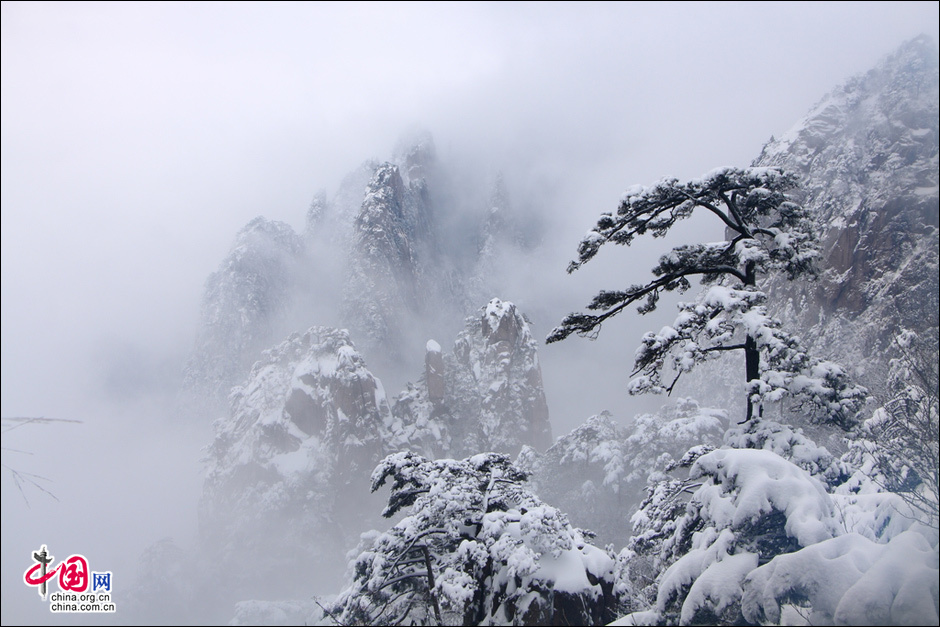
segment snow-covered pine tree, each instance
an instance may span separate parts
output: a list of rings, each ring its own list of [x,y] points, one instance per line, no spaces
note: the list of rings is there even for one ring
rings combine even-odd
[[[373,492],[389,481],[392,488],[384,515],[390,517],[405,511],[406,515],[388,531],[364,533],[359,555],[350,564],[350,581],[329,612],[342,624],[518,624],[605,624],[613,618],[613,556],[587,542],[580,530],[571,527],[564,513],[546,504],[522,485],[527,475],[511,463],[507,456],[493,453],[479,454],[463,460],[428,460],[411,452],[389,455],[373,472]]]
[[[794,177],[776,168],[721,168],[686,183],[666,178],[650,187],[636,186],[626,191],[616,214],[605,213],[580,244],[578,259],[569,263],[568,272],[572,272],[595,256],[602,245],[611,242],[627,246],[644,233],[661,238],[680,220],[707,210],[726,226],[726,241],[680,246],[663,255],[652,271],[656,278],[643,285],[598,293],[587,308],[600,314],[571,313],[547,337],[547,342],[561,341],[573,333],[595,337],[602,323],[635,302],[643,315],[654,310],[662,292],[689,290],[691,277],[697,277],[705,289],[696,302],[680,304],[677,320],[657,333],[646,333],[636,354],[634,376],[629,387],[630,394],[672,392],[681,374],[725,351],[744,351],[748,401],[745,421],[754,417],[765,400],[777,401],[791,394],[817,408],[828,419],[844,425],[852,422],[867,391],[851,383],[840,366],[810,357],[801,347],[797,338],[784,331],[780,322],[767,314],[765,293],[758,289],[758,280],[769,275],[784,275],[790,279],[815,275],[814,262],[818,254],[815,232],[805,210],[786,195],[797,185]],[[675,373],[670,382],[662,379],[668,364]]]

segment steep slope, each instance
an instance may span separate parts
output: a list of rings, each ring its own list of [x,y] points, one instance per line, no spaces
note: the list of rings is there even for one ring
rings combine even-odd
[[[304,241],[286,224],[258,217],[245,226],[238,234],[229,254],[207,280],[203,299],[200,325],[195,348],[185,372],[185,387],[197,394],[224,400],[230,387],[242,379],[252,364],[280,333],[296,295],[298,275],[303,259]]]
[[[349,326],[374,362],[393,372],[418,365],[409,359],[428,335],[453,332],[467,310],[466,293],[467,278],[462,270],[468,239],[473,240],[476,234],[452,228],[460,213],[448,197],[449,183],[437,158],[433,140],[425,133],[398,145],[394,161],[376,165],[352,224],[351,236],[343,255],[346,259],[341,312],[342,324]]]
[[[401,348],[395,340],[404,334],[408,319],[421,315],[423,303],[419,295],[425,282],[423,265],[427,262],[419,255],[419,242],[429,237],[429,209],[418,188],[405,186],[397,166],[387,163],[378,167],[369,183],[361,209],[355,220],[354,238],[344,296],[344,318],[354,328],[365,332],[369,345],[388,348],[396,358]]]
[[[906,43],[872,71],[852,79],[823,98],[808,115],[783,136],[768,143],[754,165],[782,166],[802,176],[802,202],[814,211],[822,244],[819,282],[805,286],[776,283],[769,286],[770,303],[785,303],[775,313],[803,332],[815,352],[854,366],[863,383],[878,391],[892,340],[902,328],[922,332],[937,327],[938,292],[938,52],[927,36]]]

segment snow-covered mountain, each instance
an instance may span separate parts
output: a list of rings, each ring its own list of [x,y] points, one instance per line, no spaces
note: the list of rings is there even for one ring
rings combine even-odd
[[[333,575],[342,571],[344,553],[358,542],[358,535],[378,523],[380,508],[369,496],[370,473],[385,456],[400,451],[413,451],[436,457],[491,451],[516,454],[523,445],[543,449],[551,443],[551,431],[534,339],[525,319],[513,304],[495,299],[469,319],[454,343],[453,352],[444,355],[436,341],[428,340],[424,375],[390,406],[382,382],[371,373],[346,330],[317,326],[296,334],[266,352],[254,365],[246,382],[232,389],[230,415],[215,422],[216,436],[207,453],[207,473],[201,510],[202,536],[244,576],[245,586],[289,565],[317,562]],[[282,548],[292,547],[287,558]]]
[[[431,235],[431,213],[424,179],[418,179],[406,185],[396,164],[384,163],[376,169],[365,191],[365,197],[354,223],[354,233],[347,274],[344,284],[343,319],[353,328],[363,332],[369,346],[381,348],[392,361],[398,360],[403,347],[398,340],[413,326],[413,320],[421,318],[431,303],[438,301],[432,268],[437,267]]]
[[[798,329],[814,352],[852,366],[863,384],[880,392],[893,339],[903,328],[923,333],[938,326],[938,198],[938,60],[935,45],[925,36],[909,41],[868,73],[855,77],[825,96],[808,114],[783,136],[769,141],[754,165],[784,167],[801,175],[801,201],[813,211],[822,244],[819,281],[809,284],[775,283],[769,287],[769,303],[791,328]]]
[[[449,337],[459,329],[462,318],[503,287],[504,254],[532,255],[540,228],[539,220],[521,220],[513,210],[503,179],[470,189],[477,181],[439,163],[431,136],[422,133],[399,145],[391,161],[368,160],[345,177],[333,197],[318,191],[307,212],[303,235],[296,234],[288,225],[257,217],[238,234],[231,253],[207,281],[197,342],[185,374],[186,387],[198,397],[208,397],[223,405],[229,388],[242,382],[262,350],[290,333],[317,323],[349,329],[372,364],[389,373],[408,372],[418,363],[414,358],[429,336]]]
[[[659,617],[709,608],[685,587],[705,571],[695,571],[690,535],[700,528],[712,530],[697,539],[713,554],[740,565],[739,580],[771,559],[812,548],[819,537],[794,543],[788,528],[789,499],[759,514],[774,543],[769,553],[758,542],[741,553],[712,540],[738,533],[745,545],[760,536],[687,506],[683,496],[700,489],[750,515],[754,501],[732,494],[737,481],[765,489],[760,468],[778,469],[799,487],[785,493],[796,502],[807,485],[825,506],[817,522],[835,525],[835,503],[864,517],[892,500],[860,493],[859,485],[878,493],[863,464],[839,459],[799,430],[762,418],[743,428],[725,431],[740,391],[741,367],[719,365],[699,374],[700,400],[722,410],[709,409],[683,398],[656,413],[637,416],[628,428],[603,413],[553,443],[536,341],[526,318],[513,303],[495,298],[508,259],[532,253],[538,227],[518,218],[501,179],[476,200],[455,201],[457,173],[444,171],[428,136],[403,144],[389,162],[368,161],[346,178],[332,198],[319,193],[309,208],[303,236],[282,224],[256,219],[240,233],[231,254],[207,283],[202,330],[188,373],[190,386],[221,398],[232,384],[230,413],[216,422],[201,510],[201,543],[233,574],[232,597],[304,598],[334,589],[348,552],[367,529],[389,527],[378,518],[383,498],[369,496],[370,472],[389,454],[470,460],[477,453],[519,454],[516,466],[531,474],[530,486],[541,500],[569,514],[571,524],[598,532],[599,541],[622,547],[617,576],[634,602],[657,601],[659,575],[676,563],[663,594]],[[785,136],[768,142],[755,166],[781,166],[802,176],[800,200],[812,210],[823,245],[819,281],[802,285],[781,282],[767,285],[769,307],[819,356],[843,362],[876,392],[900,329],[936,335],[938,298],[938,78],[936,54],[930,41],[912,40],[875,69],[831,92]],[[415,377],[398,396],[388,396],[377,372]],[[435,502],[406,480],[395,487],[409,504]],[[855,523],[844,522],[824,540],[836,540]],[[717,565],[703,582],[725,581]],[[742,610],[739,597],[728,605],[736,618]],[[733,461],[748,472],[729,471],[723,460]],[[261,589],[267,580],[282,582],[276,591]],[[449,350],[436,341],[457,336]],[[285,578],[284,571],[305,573],[303,577]],[[661,559],[662,542],[673,552]],[[872,534],[871,543],[891,540]]]
[[[200,516],[202,537],[249,581],[260,581],[281,569],[317,562],[341,570],[345,553],[380,510],[362,505],[369,492],[369,474],[386,452],[386,443],[391,441],[392,416],[381,382],[370,372],[345,330],[314,326],[267,351],[253,367],[246,383],[232,390],[230,416],[216,422],[216,436],[207,453],[207,471]]]

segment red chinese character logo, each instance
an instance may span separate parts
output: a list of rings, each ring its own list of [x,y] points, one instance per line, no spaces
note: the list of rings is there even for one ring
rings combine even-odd
[[[33,577],[39,569],[46,564],[39,563],[28,569],[24,576],[26,584],[33,586],[40,585],[46,582],[52,578],[57,574],[58,567],[55,568],[48,572],[43,572],[41,575]]]
[[[82,555],[72,555],[63,563],[59,567],[59,586],[64,591],[83,592],[87,591],[89,574],[87,561]]]

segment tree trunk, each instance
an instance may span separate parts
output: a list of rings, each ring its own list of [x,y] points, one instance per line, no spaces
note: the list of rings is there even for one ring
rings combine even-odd
[[[745,341],[745,346],[744,350],[745,354],[746,370],[746,380],[748,384],[752,381],[760,378],[759,365],[759,352],[756,341],[753,337],[748,336]],[[745,422],[749,421],[753,416],[754,404],[751,400],[749,392],[747,399],[747,412]]]
[[[760,378],[760,355],[756,340],[753,336],[747,335],[745,342],[745,349],[746,383],[750,384],[751,381]],[[748,262],[745,269],[745,287],[756,286],[756,268],[754,262]],[[748,392],[746,403],[747,408],[745,422],[750,421],[754,414],[754,404],[751,399],[750,392]]]
[[[429,552],[427,546],[422,546],[421,549],[423,553],[425,563],[427,572],[429,591],[429,595],[432,602],[436,620],[438,625],[443,625],[440,606],[435,589],[435,583],[433,573],[433,568]]]

